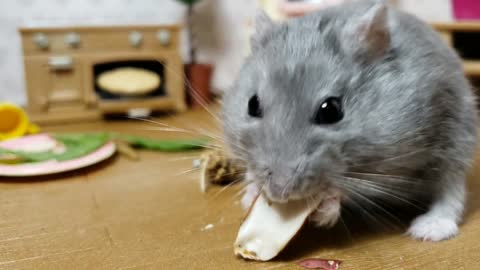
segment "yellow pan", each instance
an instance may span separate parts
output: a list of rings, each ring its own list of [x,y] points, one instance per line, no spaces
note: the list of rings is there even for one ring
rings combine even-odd
[[[7,103],[0,103],[0,140],[4,140],[24,136],[22,135],[37,133],[40,129],[35,125],[30,123],[27,115],[24,110],[17,106],[13,104]]]

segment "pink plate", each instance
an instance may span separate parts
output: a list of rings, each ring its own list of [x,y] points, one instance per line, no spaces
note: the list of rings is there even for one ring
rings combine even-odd
[[[114,142],[109,142],[91,154],[72,160],[59,162],[57,161],[50,161],[35,163],[11,165],[0,164],[0,176],[21,177],[46,175],[60,173],[78,169],[93,165],[107,159],[115,153],[116,149]],[[0,143],[0,147],[13,150],[38,151],[47,151],[56,146],[55,140],[46,134],[41,134],[39,135],[28,136],[3,142]]]

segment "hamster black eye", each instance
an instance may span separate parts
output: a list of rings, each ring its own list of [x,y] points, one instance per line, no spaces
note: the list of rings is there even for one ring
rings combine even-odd
[[[261,118],[263,115],[263,113],[258,96],[256,95],[255,95],[251,97],[248,103],[248,112],[249,116],[256,118]]]
[[[313,122],[320,125],[337,123],[343,119],[343,112],[341,106],[341,100],[335,97],[331,97],[323,101],[320,106],[314,117]]]

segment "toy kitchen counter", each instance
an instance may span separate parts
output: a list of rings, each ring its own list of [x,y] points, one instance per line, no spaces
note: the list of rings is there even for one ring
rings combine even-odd
[[[20,30],[22,38],[26,85],[28,97],[28,112],[33,121],[40,124],[51,123],[60,123],[100,119],[104,114],[164,110],[182,111],[186,109],[183,78],[183,65],[179,51],[179,35],[180,27],[175,25],[165,26],[93,27],[58,28],[24,28]]]

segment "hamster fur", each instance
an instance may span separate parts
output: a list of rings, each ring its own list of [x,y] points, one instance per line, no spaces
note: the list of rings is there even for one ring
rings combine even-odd
[[[417,196],[433,194],[432,203],[428,205],[428,211],[414,219],[407,232],[415,239],[437,241],[456,236],[465,206],[465,178],[473,160],[476,146],[477,114],[472,89],[464,75],[460,58],[441,39],[435,31],[416,18],[376,1],[360,1],[327,9],[283,23],[274,23],[264,15],[257,16],[257,32],[252,38],[252,54],[246,59],[232,90],[225,92],[223,112],[224,133],[227,144],[233,156],[245,162],[247,169],[246,181],[252,182],[248,188],[243,201],[247,206],[261,190],[270,200],[282,202],[324,194],[331,197],[312,217],[319,226],[333,225],[338,221],[342,202],[356,199],[368,209],[375,198],[408,203]]]

